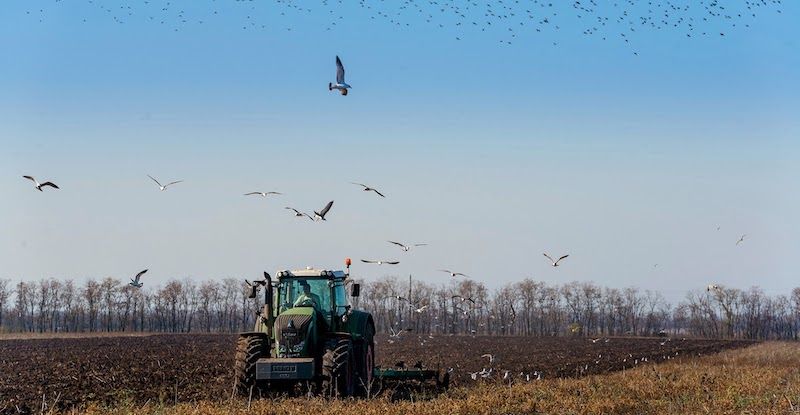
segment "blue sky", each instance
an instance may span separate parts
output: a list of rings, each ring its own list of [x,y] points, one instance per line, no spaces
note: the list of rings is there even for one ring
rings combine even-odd
[[[461,28],[455,15],[441,12],[429,25],[422,14],[403,11],[395,24],[373,13],[396,5],[375,1],[366,10],[353,3],[293,2],[313,10],[301,13],[275,2],[166,1],[12,1],[0,13],[0,278],[127,277],[146,267],[151,284],[186,275],[198,279],[255,275],[263,269],[339,266],[343,257],[400,259],[396,268],[358,266],[353,272],[367,278],[409,273],[436,283],[448,281],[438,268],[458,269],[493,287],[528,276],[548,282],[590,280],[603,285],[661,290],[671,299],[712,282],[745,288],[758,284],[771,293],[785,293],[800,280],[790,260],[799,251],[800,166],[800,30],[795,27],[800,3],[760,7],[755,18],[702,22],[702,10],[684,12],[711,35],[687,37],[685,29],[637,29],[626,44],[615,35],[625,29],[610,24],[606,35],[583,35],[586,16],[562,2],[535,17],[552,20],[543,32],[514,27],[514,39],[502,23],[487,31]],[[330,199],[336,200],[327,223],[306,223],[290,216],[282,206],[319,210]],[[343,58],[352,92],[346,98],[328,92],[336,53]],[[24,173],[57,182],[61,191],[39,193],[21,178]],[[385,243],[387,239],[431,244],[407,255]],[[187,180],[162,194],[145,175]],[[244,198],[242,192],[273,189],[287,193],[279,199]],[[572,254],[559,269],[549,268],[541,252]],[[388,195],[386,200],[359,191],[350,181],[370,183]],[[598,14],[618,15],[609,2],[599,2]],[[742,9],[744,1],[729,1],[728,10]],[[734,246],[740,234],[748,234],[744,245]]]

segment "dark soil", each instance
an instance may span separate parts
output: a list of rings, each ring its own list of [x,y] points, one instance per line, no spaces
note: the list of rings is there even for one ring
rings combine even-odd
[[[132,337],[100,337],[17,340],[0,340],[0,414],[31,413],[40,411],[43,402],[61,409],[75,408],[92,401],[104,404],[158,402],[170,403],[203,400],[219,401],[230,398],[233,384],[232,370],[236,335],[179,334]],[[421,335],[406,332],[398,338],[380,336],[376,339],[377,365],[393,367],[402,360],[409,368],[420,360],[426,368],[452,369],[453,384],[467,385],[477,382],[501,382],[505,371],[509,370],[509,379],[521,381],[534,372],[541,373],[543,378],[568,377],[605,373],[676,358],[685,358],[748,345],[753,342],[712,340],[652,339],[612,338],[595,342],[582,338],[536,338],[512,337]],[[493,368],[491,376],[472,381],[470,373]],[[493,354],[496,360],[490,365],[488,359],[480,356],[486,353]]]

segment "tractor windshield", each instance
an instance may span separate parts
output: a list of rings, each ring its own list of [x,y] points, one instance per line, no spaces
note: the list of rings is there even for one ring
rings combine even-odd
[[[331,291],[328,280],[323,278],[310,278],[306,279],[289,279],[282,281],[280,288],[280,311],[295,307],[313,307],[324,315],[329,316],[332,310],[331,301]]]

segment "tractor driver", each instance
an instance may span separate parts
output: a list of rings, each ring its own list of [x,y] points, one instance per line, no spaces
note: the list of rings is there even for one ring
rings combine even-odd
[[[310,305],[319,310],[320,309],[321,301],[319,296],[311,292],[310,285],[305,281],[300,281],[300,285],[303,291],[298,297],[295,301],[293,305],[295,307],[303,305]]]

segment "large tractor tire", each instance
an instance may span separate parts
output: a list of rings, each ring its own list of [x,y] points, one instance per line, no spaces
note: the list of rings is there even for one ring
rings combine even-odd
[[[354,389],[354,373],[352,361],[352,342],[348,339],[334,339],[327,342],[325,348],[325,352],[322,359],[322,392],[324,396],[332,398],[342,398],[352,396]]]
[[[236,391],[239,395],[244,397],[257,396],[261,393],[256,380],[256,364],[257,360],[264,356],[268,348],[267,340],[266,336],[259,334],[242,334],[238,339],[234,365],[235,387]]]
[[[356,392],[359,396],[366,397],[370,396],[371,388],[373,383],[374,367],[374,328],[369,325],[363,337],[363,342],[357,345],[358,349],[356,355],[356,369],[357,375],[355,388]]]

